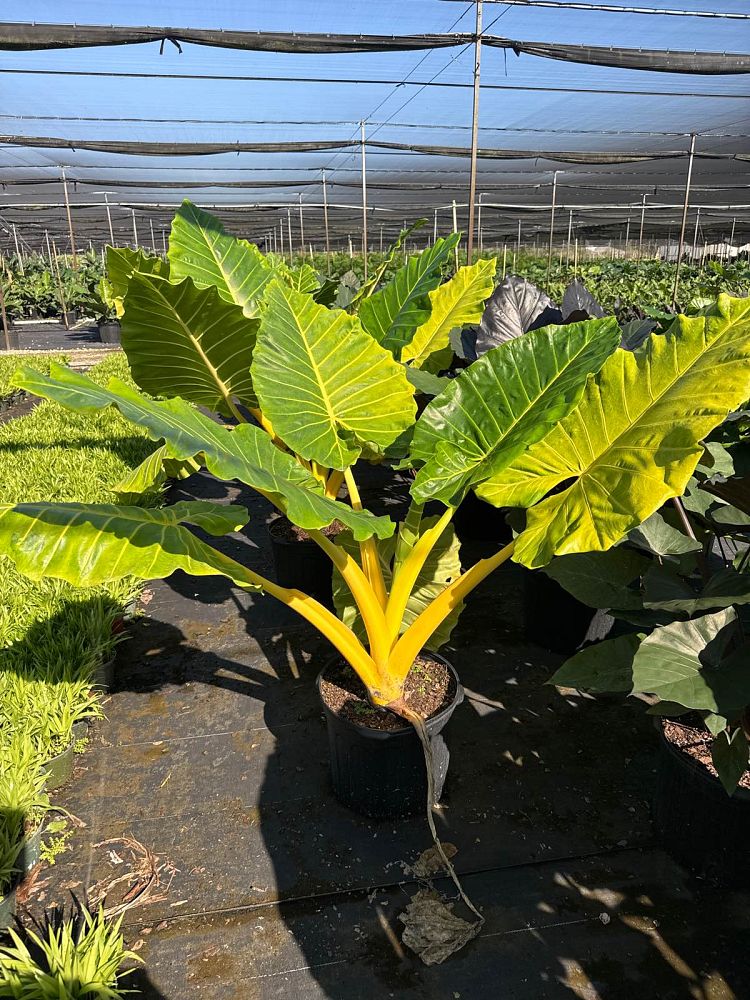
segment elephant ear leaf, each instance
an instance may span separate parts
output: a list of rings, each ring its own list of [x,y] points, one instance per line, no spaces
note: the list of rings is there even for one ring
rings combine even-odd
[[[189,277],[177,283],[136,273],[131,278],[125,301],[121,338],[135,380],[142,389],[154,395],[182,398],[211,408],[227,415],[232,414],[234,398],[251,407],[257,406],[250,374],[250,366],[257,333],[258,321],[246,317],[238,306],[225,301],[214,287],[198,288]]]
[[[121,302],[127,292],[131,278],[134,273],[153,275],[167,279],[170,275],[169,262],[160,257],[148,255],[141,249],[132,249],[128,247],[114,247],[108,246],[106,251],[107,265],[107,276],[110,284],[113,300]]]
[[[546,294],[525,278],[508,274],[496,288],[485,308],[476,337],[475,352],[478,357],[503,343],[521,336],[531,330],[553,324],[561,324],[563,320],[562,314]]]
[[[717,735],[712,746],[712,761],[722,784],[728,795],[732,795],[749,765],[749,751],[748,740],[742,728],[738,727],[730,734],[729,730],[725,729]]]
[[[363,454],[380,454],[413,424],[416,407],[404,367],[363,331],[357,318],[338,310],[329,310],[277,280],[269,286],[252,367],[254,384],[262,411],[283,441],[304,459],[316,461],[327,468],[346,469]]]
[[[619,343],[619,330],[614,319],[588,321],[566,327],[547,327],[512,340],[487,353],[463,372],[425,409],[416,424],[411,450],[411,460],[421,466],[411,492],[418,503],[433,498],[456,507],[472,484],[481,483],[505,467],[533,442],[537,441],[579,402],[588,374],[598,370]]]
[[[460,268],[453,278],[428,293],[431,306],[430,316],[416,331],[411,341],[402,350],[401,361],[434,373],[447,365],[442,363],[443,356],[447,353],[449,362],[453,354],[450,344],[450,332],[469,324],[476,324],[481,320],[485,300],[492,294],[497,260],[479,260],[475,265]]]
[[[258,315],[259,304],[264,288],[274,275],[274,269],[255,245],[227,234],[218,219],[185,200],[173,220],[170,236],[169,251],[172,278],[177,281],[186,277],[191,278],[198,287],[215,287],[223,300],[240,306],[246,316],[251,318]]]
[[[247,522],[249,512],[243,507],[195,501],[185,501],[156,510],[114,505],[92,505],[79,503],[0,505],[0,550],[13,561],[21,573],[36,580],[52,576],[78,586],[92,586],[128,577],[144,580],[164,578],[179,569],[193,575],[225,575],[243,585],[256,586],[243,567],[198,538],[188,526],[195,526],[215,535],[222,535],[238,529]]]
[[[430,301],[427,294],[440,284],[441,271],[460,239],[460,234],[456,233],[446,238],[438,239],[433,246],[410,258],[389,283],[369,297],[363,300],[359,310],[359,315],[363,328],[384,347],[398,357],[403,346],[411,340],[415,332],[430,317]]]
[[[526,528],[517,540],[514,559],[530,567],[544,566],[554,555],[607,549],[660,508],[668,498],[682,495],[704,450],[700,440],[724,420],[729,412],[750,396],[750,301],[721,295],[712,311],[697,317],[679,316],[666,335],[652,335],[637,352],[618,350],[606,360],[598,375],[588,383],[578,407],[503,470],[476,489],[480,496],[496,506],[536,506],[528,512]],[[564,489],[541,499],[564,484]]]

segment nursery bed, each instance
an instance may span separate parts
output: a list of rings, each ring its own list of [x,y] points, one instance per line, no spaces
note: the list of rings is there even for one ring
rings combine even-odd
[[[98,327],[93,323],[81,323],[68,330],[63,323],[38,323],[28,322],[21,325],[15,325],[11,332],[13,338],[17,340],[17,346],[13,350],[60,350],[69,351],[100,343]]]
[[[120,649],[115,692],[69,787],[56,798],[84,822],[70,851],[38,879],[32,895],[32,909],[121,877],[131,862],[125,837],[153,851],[158,878],[125,913],[126,935],[147,963],[134,980],[148,997],[166,1000],[377,997],[420,998],[580,998],[689,997],[699,987],[719,999],[749,995],[750,961],[740,939],[748,928],[748,897],[695,883],[652,842],[648,802],[654,776],[654,733],[642,711],[623,711],[621,700],[597,701],[543,685],[561,659],[524,643],[520,631],[520,569],[499,572],[474,595],[446,654],[458,670],[468,698],[456,713],[450,738],[452,760],[445,809],[437,821],[441,838],[458,847],[454,862],[488,921],[481,936],[445,965],[428,968],[400,945],[399,914],[419,887],[403,869],[431,844],[424,818],[377,822],[358,817],[336,803],[328,789],[326,735],[312,682],[330,652],[323,640],[272,599],[238,591],[221,579],[181,577],[151,585],[130,642]],[[258,496],[198,474],[174,491],[172,498],[228,499],[248,505],[252,520],[242,534],[225,540],[228,551],[243,551],[262,572],[272,573],[266,525],[272,509]],[[393,510],[403,499],[405,484],[379,482],[385,471],[369,470],[364,492],[385,497],[380,510]],[[123,892],[122,883],[109,894],[113,904]]]

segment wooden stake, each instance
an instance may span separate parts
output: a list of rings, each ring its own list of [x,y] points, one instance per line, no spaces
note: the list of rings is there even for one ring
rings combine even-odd
[[[54,263],[54,268],[56,277],[56,281],[62,310],[63,323],[67,331],[70,329],[67,317],[67,307],[64,295],[61,279],[57,251],[53,241]]]

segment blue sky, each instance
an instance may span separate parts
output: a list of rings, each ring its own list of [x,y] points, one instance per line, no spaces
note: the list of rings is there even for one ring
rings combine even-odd
[[[140,46],[0,54],[0,68],[240,74],[269,78],[258,81],[145,80],[0,74],[0,131],[10,134],[170,141],[251,140],[346,137],[359,130],[350,123],[364,117],[376,124],[367,127],[383,139],[466,145],[471,111],[471,89],[397,87],[356,82],[363,79],[402,80],[407,77],[465,83],[471,80],[472,52],[467,50],[322,56],[243,52],[184,45],[182,55],[170,45],[149,44]],[[670,149],[686,143],[671,137],[596,135],[597,130],[750,132],[747,77],[698,77],[587,67],[484,49],[482,69],[483,83],[623,89],[629,93],[616,95],[484,90],[481,103],[482,145],[530,149]],[[277,0],[273,3],[186,2],[174,3],[4,0],[3,20],[394,34],[473,29],[473,4],[422,0],[315,0]],[[485,2],[485,24],[492,33],[527,40],[661,48],[750,51],[750,22],[532,9]],[[255,168],[255,176],[298,177],[322,167],[356,170],[356,154],[195,157],[181,162],[180,178],[206,176],[206,167],[215,168],[217,178],[239,177],[238,166]],[[152,167],[173,167],[176,161],[0,148],[0,166],[65,162],[118,167],[104,172],[109,177],[173,177]],[[207,124],[180,124],[36,120],[34,116],[117,118],[206,119]],[[372,153],[369,164],[372,172],[413,168],[416,158]],[[682,8],[748,12],[746,0],[683,0]],[[270,79],[277,76],[333,76],[355,81],[347,84],[283,83]],[[683,91],[728,95],[728,99],[650,95],[653,90],[674,94]],[[460,171],[460,162],[434,158],[423,165]],[[730,149],[728,139],[701,139],[704,149]],[[259,198],[296,201],[296,194],[276,191]],[[544,180],[550,173],[542,162],[535,167],[534,180]],[[499,168],[503,175],[520,177],[513,164]],[[272,124],[219,124],[224,119]],[[595,134],[576,135],[565,131],[587,129]]]

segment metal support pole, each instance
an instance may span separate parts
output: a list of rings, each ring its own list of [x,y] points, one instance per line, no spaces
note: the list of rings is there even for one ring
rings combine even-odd
[[[383,228],[384,228],[381,224],[380,228],[379,239],[379,245],[380,253],[384,252],[383,251]]]
[[[572,209],[569,212],[569,220],[567,236],[566,263],[566,267],[569,268],[570,264],[570,258],[571,242],[572,232],[573,214]]]
[[[168,250],[167,245],[165,229],[162,228],[161,232],[162,238],[162,246],[164,257],[166,258],[168,254]]]
[[[469,194],[468,201],[469,205],[467,243],[467,264],[471,264],[473,251],[477,162],[480,88],[480,73],[482,38],[482,0],[476,0],[475,60],[474,68],[471,155]]]
[[[480,193],[478,197],[477,222],[478,240],[478,248],[481,256],[483,249],[482,212],[482,203],[483,193]]]
[[[280,238],[279,247],[279,252],[283,259],[284,253],[284,233],[283,216],[280,220],[279,225]]]
[[[134,240],[134,245],[137,250],[139,246],[138,232],[137,229],[135,210],[131,210],[132,214],[132,221]]]
[[[353,259],[354,254],[353,253],[353,245],[351,235],[349,235],[348,238],[349,253],[350,259]]]
[[[522,225],[520,217],[518,221],[517,245],[517,255],[520,256],[521,238],[521,229]]]
[[[288,240],[288,245],[290,265],[293,265],[293,247],[292,238],[291,215],[291,211],[289,208],[287,212]],[[301,211],[301,205],[300,207],[300,213]]]
[[[680,271],[683,256],[685,232],[688,212],[691,182],[696,140],[696,135],[692,133],[691,138],[683,209],[679,241],[675,276],[672,299],[672,309],[676,308],[679,287]]]
[[[695,223],[693,243],[692,253],[693,263],[697,255],[697,246],[699,229],[700,221],[700,207],[698,207],[696,213],[696,219]]]
[[[115,245],[110,207],[108,200],[108,192],[104,192],[104,196],[107,219],[110,237],[110,245],[113,246]]]
[[[327,267],[327,273],[329,277],[331,273],[331,253],[329,227],[328,210],[327,190],[325,170],[322,170],[322,177],[323,201],[325,240]]]
[[[433,246],[437,240],[437,209],[435,209],[434,212],[433,236]]]
[[[366,141],[365,124],[364,120],[360,122],[361,132],[361,171],[362,193],[362,234],[363,268],[364,282],[366,283],[368,279],[368,243],[367,220],[367,193],[366,170],[366,152],[365,145]]]
[[[575,238],[574,243],[574,279],[577,275],[578,259],[578,238]]]
[[[628,215],[625,233],[625,245],[624,247],[626,257],[627,255],[630,236],[630,230],[631,220],[629,215]]]
[[[735,232],[736,218],[737,217],[733,217],[732,221],[732,225],[730,239],[730,247],[733,248]]]
[[[554,171],[553,177],[552,192],[551,210],[547,266],[547,292],[549,292],[551,268],[554,228],[556,205],[556,197],[557,177],[558,171]]]
[[[639,235],[638,253],[639,259],[642,255],[643,239],[645,216],[646,199],[647,195],[643,193],[640,222]]]
[[[72,259],[72,265],[74,269],[78,269],[78,261],[75,243],[75,236],[69,199],[68,187],[64,169],[61,170],[63,184],[64,194],[70,240]]]
[[[507,246],[505,243],[503,246],[503,252],[502,275],[503,280],[506,275],[506,266],[507,250]]]
[[[304,225],[302,199],[302,192],[299,195],[299,212],[300,234],[300,254],[304,259],[305,252]]]
[[[48,259],[51,267],[53,266],[53,261],[51,248],[48,230],[45,229],[45,239]]]
[[[153,220],[149,219],[150,232],[151,238],[152,248],[155,254],[156,252],[156,244],[154,231],[153,224]]]
[[[457,205],[455,200],[453,200],[452,205],[453,232],[458,233],[457,216]],[[458,245],[456,245],[454,254],[455,260],[455,268],[457,272],[459,268],[459,256]]]

